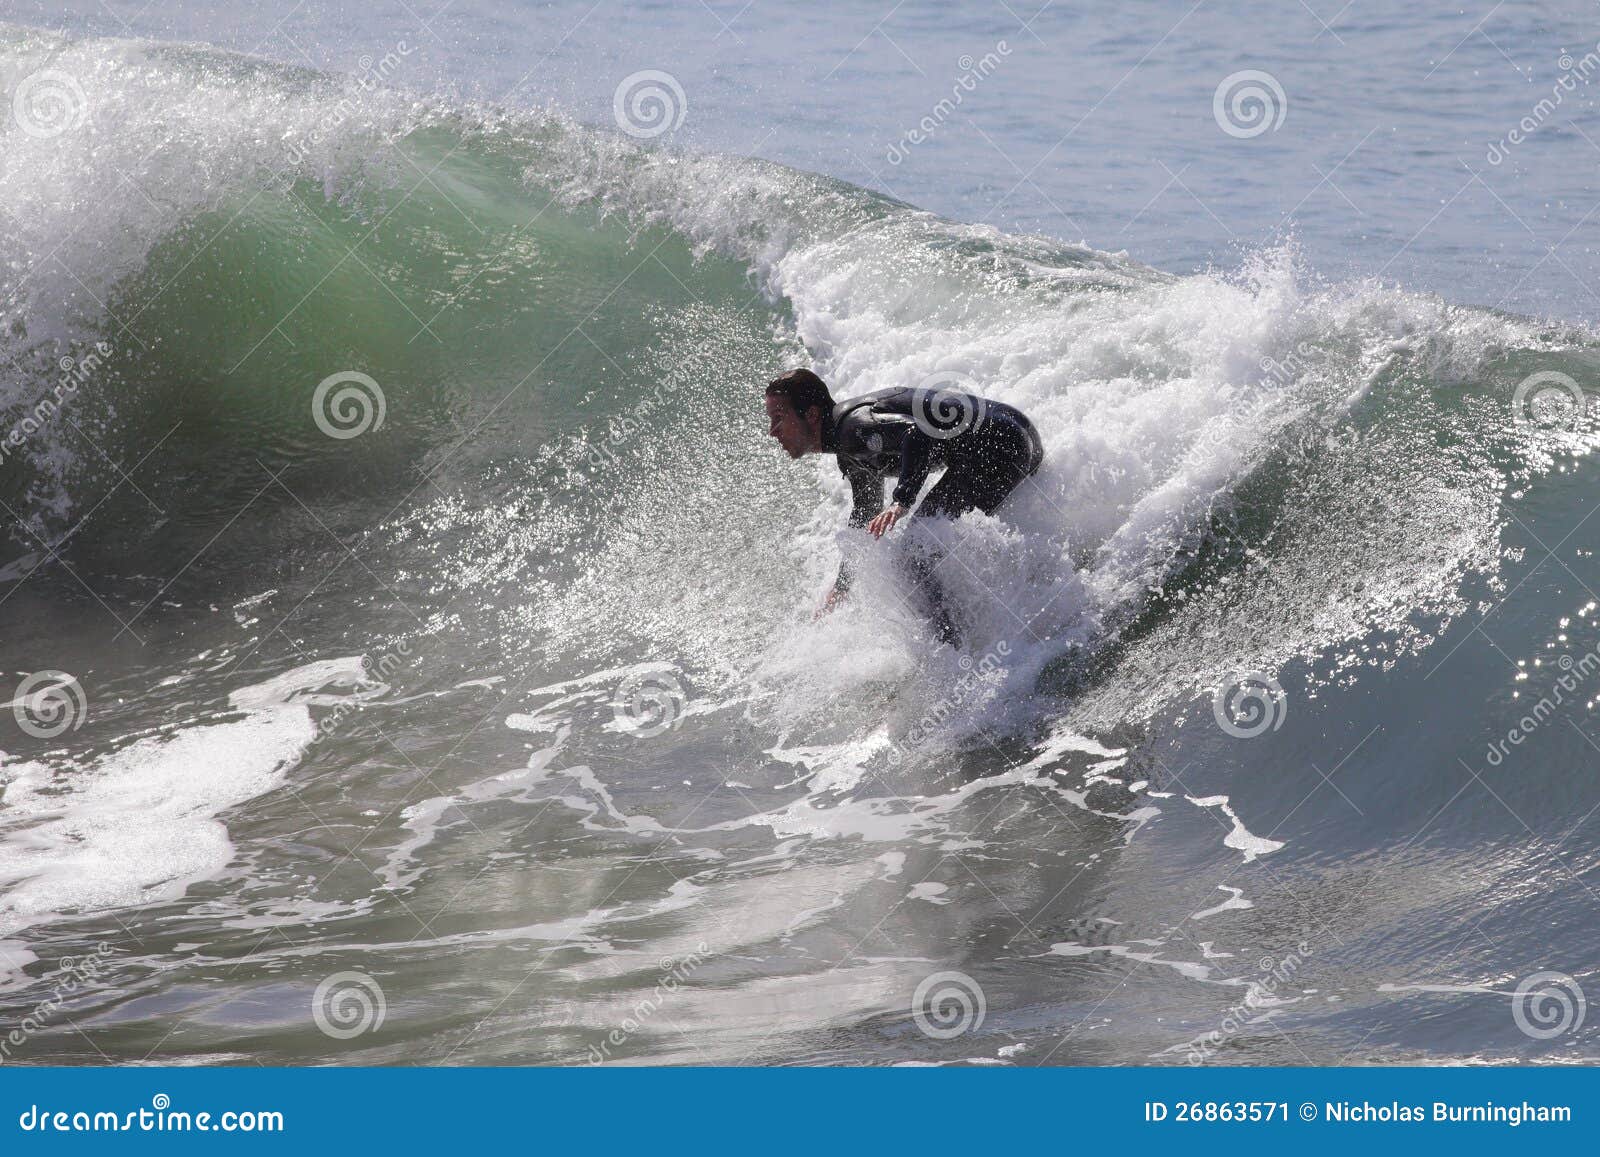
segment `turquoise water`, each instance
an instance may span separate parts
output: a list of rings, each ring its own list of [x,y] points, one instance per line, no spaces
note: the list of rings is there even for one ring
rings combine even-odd
[[[789,17],[739,16],[742,68],[685,50],[700,18],[658,9],[582,24],[501,100],[549,25],[455,7],[412,42],[403,17],[265,11],[223,37],[207,23],[2,30],[7,92],[47,70],[64,120],[8,121],[0,189],[8,450],[0,490],[10,528],[0,599],[10,702],[0,744],[0,1024],[31,1022],[16,1063],[1286,1063],[1579,1060],[1594,1050],[1571,993],[1593,986],[1595,571],[1588,530],[1597,428],[1585,394],[1600,357],[1582,300],[1530,265],[1587,275],[1581,228],[1553,252],[1452,213],[1428,144],[1385,186],[1394,146],[1335,179],[1378,223],[1354,237],[1337,196],[1305,202],[1294,230],[1273,224],[1303,193],[1272,184],[1324,146],[1346,57],[1326,31],[1280,69],[1289,115],[1274,133],[1231,137],[1212,116],[1211,91],[1235,63],[1209,11],[1172,34],[1186,64],[1114,86],[1072,164],[1003,213],[980,211],[1003,176],[971,140],[981,117],[950,116],[881,183],[827,158],[829,140],[885,150],[915,121],[885,95],[917,92],[874,40],[794,111],[794,77],[824,73],[831,40],[767,77]],[[1035,418],[1049,451],[1035,487],[955,527],[960,565],[946,576],[972,627],[965,653],[938,646],[896,595],[891,552],[841,531],[846,489],[826,462],[786,460],[766,437],[758,386],[808,362],[846,394],[954,374]],[[1104,48],[1033,103],[1002,85],[1043,84],[1060,69],[1020,40],[989,76],[1015,123],[989,133],[1020,156],[1151,47],[1039,23],[1040,37]],[[1205,160],[1185,185],[1240,175],[1222,213],[1168,191],[1127,226],[1126,142],[1184,142]],[[607,118],[612,91],[654,42],[686,96],[683,132],[643,140]],[[1504,162],[1488,181],[1537,231],[1581,223],[1584,166],[1544,166],[1513,182]],[[911,11],[887,31],[914,58],[999,32]],[[1460,93],[1418,106],[1423,80],[1389,71],[1384,91],[1432,131]],[[1351,14],[1335,28],[1377,59],[1418,43]],[[1507,8],[1493,41],[1535,60],[1548,33]],[[844,551],[862,574],[844,610],[810,618]],[[1211,142],[1156,112],[1194,89]],[[1470,139],[1500,114],[1489,87],[1449,129]],[[1461,28],[1464,67],[1494,51]]]

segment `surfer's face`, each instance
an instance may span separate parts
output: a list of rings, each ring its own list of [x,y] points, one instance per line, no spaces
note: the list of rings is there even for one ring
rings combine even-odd
[[[815,421],[809,422],[799,416],[786,397],[767,395],[764,400],[769,418],[769,434],[777,440],[790,457],[799,458],[820,443],[817,427],[820,421],[820,414]]]

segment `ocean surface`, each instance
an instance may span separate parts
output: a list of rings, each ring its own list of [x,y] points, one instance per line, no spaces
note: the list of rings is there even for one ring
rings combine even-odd
[[[1600,16],[1591,5],[1156,4],[743,6],[489,3],[36,4],[0,2],[0,1028],[0,1064],[1149,1064],[1570,1063],[1600,1059],[1600,870],[1600,565],[1596,561]],[[883,386],[957,383],[1024,409],[1044,434],[1045,466],[995,514],[956,522],[941,572],[969,629],[962,649],[940,646],[898,589],[898,544],[843,530],[848,493],[831,459],[787,460],[767,435],[760,386],[805,363],[846,396]],[[843,556],[860,576],[838,612],[812,617]]]

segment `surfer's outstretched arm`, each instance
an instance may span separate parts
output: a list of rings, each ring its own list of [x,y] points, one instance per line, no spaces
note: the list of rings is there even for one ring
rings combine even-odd
[[[866,469],[841,459],[840,467],[852,490],[852,508],[848,523],[851,528],[864,528],[883,510],[883,479]],[[852,577],[847,561],[842,562],[834,585],[822,609],[829,610],[847,593]]]

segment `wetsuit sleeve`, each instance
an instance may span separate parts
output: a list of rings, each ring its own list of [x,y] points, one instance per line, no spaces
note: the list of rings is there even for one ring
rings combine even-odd
[[[899,480],[892,493],[893,501],[908,510],[915,504],[929,472],[932,447],[932,439],[914,424],[905,434],[902,442],[899,472]]]
[[[850,485],[852,494],[852,508],[848,524],[854,528],[863,527],[883,509],[883,480],[868,470],[848,463],[841,459],[841,469]],[[842,561],[834,588],[836,593],[842,594],[848,589],[852,577],[847,563]]]
[[[859,528],[864,526],[884,508],[882,479],[865,468],[841,462],[841,469],[851,488],[852,496],[852,508],[848,523],[851,527]]]

